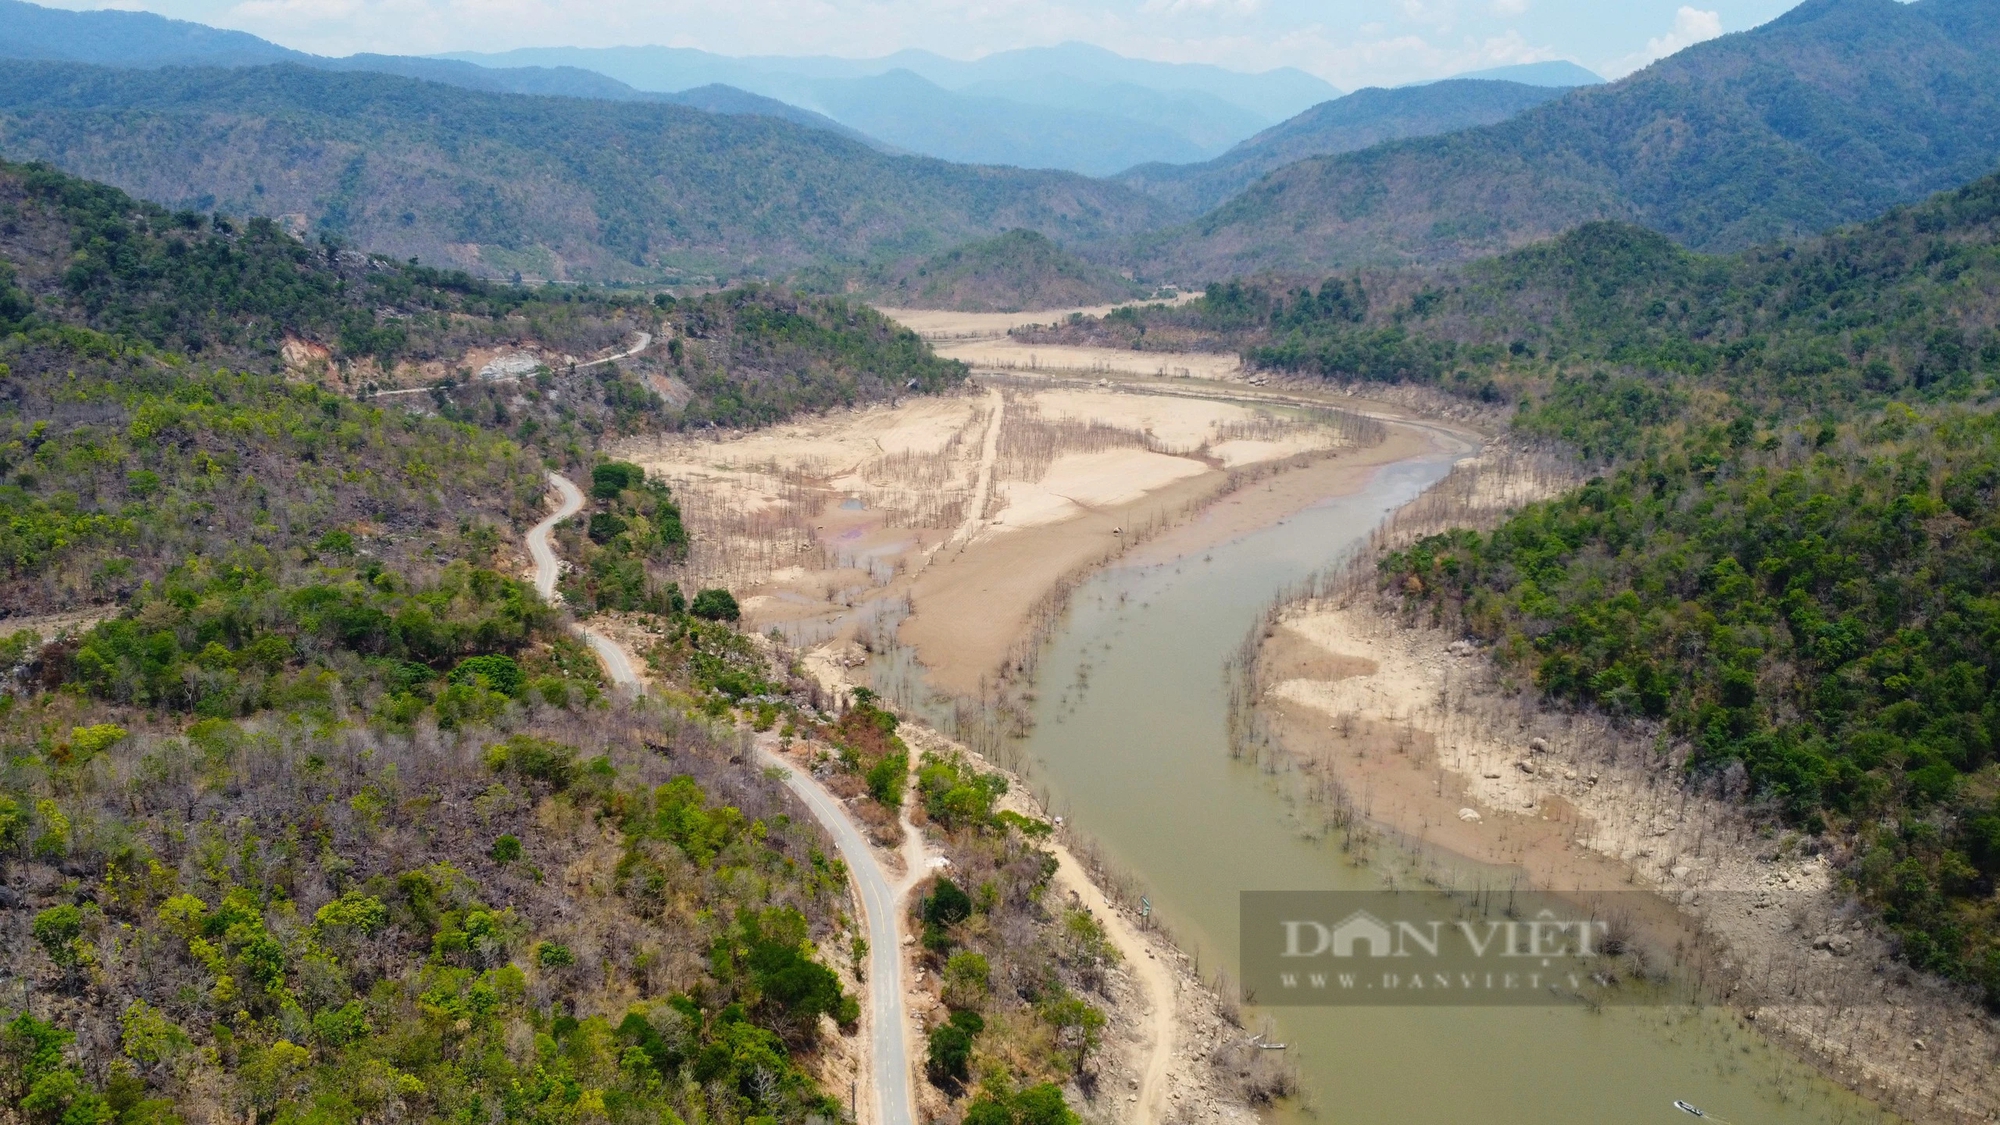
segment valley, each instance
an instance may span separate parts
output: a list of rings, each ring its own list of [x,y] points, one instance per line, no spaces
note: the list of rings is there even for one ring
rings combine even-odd
[[[532,5],[481,28],[435,4],[385,39],[378,9],[233,8],[231,27],[0,0],[0,1125],[1287,1125],[1350,1120],[1968,1125],[2000,1119],[2000,16],[1991,0],[1724,1],[1657,19],[1568,1],[1372,9],[1356,27],[1288,5],[1147,3],[1082,35],[1071,0],[1032,27],[797,4],[695,10],[649,47],[660,12],[618,0],[548,30]]]

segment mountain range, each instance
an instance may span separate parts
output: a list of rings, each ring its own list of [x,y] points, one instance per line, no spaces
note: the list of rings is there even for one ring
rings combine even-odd
[[[822,58],[734,58],[686,49],[648,47],[603,49],[555,48],[433,58],[374,54],[330,58],[301,52],[250,35],[138,12],[61,10],[10,0],[0,0],[0,57],[88,63],[118,67],[299,65],[312,68],[386,73],[485,91],[690,104],[720,112],[764,114],[826,129],[882,147],[962,162],[1070,170],[1104,176],[1143,162],[1199,162],[1339,91],[1313,76],[1291,69],[1248,75],[1210,66],[1132,60],[1082,43],[998,54],[967,63],[916,50],[870,60]]]
[[[1137,62],[1076,46],[1000,54],[970,65],[909,52],[876,60],[736,60],[663,48],[517,53],[482,61],[557,64],[490,68],[460,59],[302,56],[253,37],[126,12],[63,13],[0,0],[0,55],[85,60],[16,63],[0,74],[0,146],[12,159],[40,159],[183,209],[264,215],[381,253],[461,266],[488,276],[656,282],[734,276],[897,279],[897,287],[958,246],[1025,229],[1061,244],[1063,259],[1014,242],[951,259],[949,272],[997,268],[995,277],[916,288],[1016,299],[1023,263],[1081,261],[1149,283],[1193,284],[1255,272],[1324,273],[1362,265],[1453,262],[1505,250],[1599,219],[1640,223],[1692,249],[1723,250],[1826,229],[1976,178],[2000,162],[2000,9],[1989,0],[1811,0],[1764,27],[1697,45],[1613,84],[1560,87],[1594,77],[1567,63],[1503,71],[1525,80],[1455,79],[1324,100],[1204,161],[1118,167],[1210,110],[1208,141],[1229,135],[1229,119],[1314,95],[1297,77]],[[631,84],[736,76],[784,62],[799,80],[854,97],[830,108],[877,126],[866,130],[728,83],[663,93]],[[884,144],[885,133],[975,161],[989,142],[1055,165],[1083,146],[1111,179],[924,159]],[[1182,82],[1184,100],[1145,94],[1140,82]],[[1149,99],[1161,127],[1132,124]],[[1088,82],[1059,67],[1102,63]],[[579,60],[624,72],[624,78],[568,64]],[[989,97],[1010,90],[1041,105]]]
[[[1446,133],[1506,120],[1525,110],[1562,96],[1566,88],[1508,81],[1459,79],[1396,89],[1369,88],[1317,105],[1240,143],[1215,159],[1191,164],[1150,163],[1130,168],[1113,179],[1191,212],[1206,212],[1247,188],[1274,170],[1304,159],[1359,150],[1389,140]]]
[[[1142,259],[1155,271],[1182,277],[1210,277],[1261,270],[1317,270],[1357,264],[1462,260],[1529,243],[1592,220],[1615,219],[1646,225],[1693,249],[1728,250],[1783,236],[1821,231],[1971,180],[2000,163],[2000,6],[1989,0],[1809,0],[1764,27],[1699,44],[1613,84],[1576,90],[1496,125],[1307,160],[1283,168],[1196,222],[1156,239]]]
[[[1129,59],[1095,46],[1068,42],[1059,46],[999,52],[968,63],[913,49],[873,59],[818,57],[730,57],[692,49],[649,46],[605,48],[531,48],[496,54],[458,53],[443,57],[489,66],[580,69],[600,73],[643,91],[671,91],[709,83],[730,85],[815,111],[902,149],[959,161],[1059,168],[1103,176],[1141,162],[1198,162],[1317,103],[1340,96],[1338,88],[1291,67],[1251,75],[1212,66]]]
[[[677,105],[486,93],[386,75],[283,65],[251,68],[135,70],[25,61],[0,70],[0,146],[12,159],[41,159],[182,209],[266,215],[380,252],[502,276],[658,280],[745,272],[776,276],[804,264],[931,252],[1019,227],[1069,242],[1103,241],[1153,228],[1174,217],[1169,207],[1117,185],[1069,174],[969,166],[883,153],[833,133],[763,116],[724,116]]]
[[[708,86],[666,93],[640,91],[598,72],[572,67],[487,68],[453,60],[374,54],[330,58],[293,50],[249,34],[138,12],[110,10],[78,12],[48,8],[16,0],[0,0],[0,58],[76,62],[115,67],[155,68],[173,66],[241,67],[287,63],[319,69],[384,73],[482,91],[601,99],[669,102],[721,113],[773,116],[833,132],[873,145],[875,141],[823,115],[746,91]]]

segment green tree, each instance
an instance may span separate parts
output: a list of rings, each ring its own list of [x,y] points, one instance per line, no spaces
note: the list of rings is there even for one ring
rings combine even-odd
[[[690,604],[689,612],[700,618],[717,621],[737,621],[742,614],[736,600],[726,589],[705,589],[697,593]]]

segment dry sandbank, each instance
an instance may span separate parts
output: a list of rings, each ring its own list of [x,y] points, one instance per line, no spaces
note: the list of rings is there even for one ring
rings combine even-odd
[[[1406,626],[1385,613],[1370,594],[1338,602],[1306,603],[1284,616],[1260,653],[1258,682],[1269,728],[1293,765],[1326,779],[1368,820],[1412,841],[1481,863],[1518,867],[1535,885],[1563,890],[1641,887],[1658,892],[1644,915],[1627,921],[1656,940],[1698,930],[1721,944],[1712,979],[1767,1032],[1799,1049],[1832,1077],[1920,1121],[1988,1121],[2000,1114],[2000,1085],[1991,1081],[2000,1038],[1970,1000],[1917,978],[1890,961],[1888,945],[1839,889],[1829,861],[1759,829],[1735,806],[1687,791],[1675,759],[1657,753],[1650,732],[1624,731],[1591,717],[1541,710],[1529,695],[1500,684],[1485,654],[1435,630]]]

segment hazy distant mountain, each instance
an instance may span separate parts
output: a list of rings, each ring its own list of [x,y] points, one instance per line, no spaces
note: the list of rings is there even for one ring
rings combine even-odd
[[[825,116],[781,101],[722,84],[711,84],[667,94],[639,93],[639,100],[659,100],[720,114],[768,116],[831,132],[884,151],[894,151],[893,146],[887,146],[876,139]]]
[[[450,59],[364,54],[333,59],[295,51],[246,33],[222,30],[147,13],[111,10],[75,11],[48,8],[13,0],[0,0],[0,58],[70,61],[121,67],[202,66],[254,66],[285,62],[322,69],[379,72],[486,91],[624,100],[669,101],[714,112],[774,116],[874,144],[868,137],[821,115],[777,100],[730,88],[712,87],[667,94],[639,90],[596,71],[574,67],[489,68]]]
[[[998,99],[1075,114],[1105,115],[1166,130],[1208,153],[1224,150],[1270,124],[1266,117],[1206,92],[1191,90],[1160,90],[1129,82],[1097,83],[1057,73],[1032,79],[990,78],[957,89],[959,96]]]
[[[642,90],[673,90],[717,81],[762,93],[759,83],[774,75],[804,78],[862,78],[906,69],[948,89],[959,90],[987,81],[1020,81],[1064,77],[1091,85],[1131,84],[1162,92],[1189,91],[1207,94],[1273,122],[1342,93],[1320,79],[1291,67],[1251,74],[1203,64],[1168,63],[1127,58],[1095,46],[1072,42],[1053,47],[1002,51],[971,62],[954,60],[923,50],[906,50],[875,59],[848,59],[825,56],[725,56],[692,49],[649,46],[601,48],[530,48],[494,54],[459,52],[440,56],[495,66],[575,66],[599,71]]]
[[[965,63],[915,49],[867,61],[824,57],[728,57],[680,47],[530,48],[493,55],[458,53],[446,57],[488,65],[588,68],[643,90],[668,91],[709,83],[724,83],[811,109],[895,146],[950,159],[1067,169],[1103,174],[1146,160],[1187,161],[1212,157],[1244,138],[1340,91],[1303,72],[1286,68],[1252,75],[1210,66],[1133,60],[1081,43],[1008,52]]]
[[[909,71],[901,70],[870,78],[811,80],[809,104],[835,120],[901,149],[955,162],[1067,170],[1100,177],[1163,153],[1182,160],[1202,159],[1209,151],[1169,128],[1147,124],[1106,112],[1087,112],[956,93],[942,88]]]
[[[60,63],[20,62],[0,68],[0,149],[9,159],[40,159],[175,207],[275,216],[395,256],[538,277],[659,278],[688,273],[781,274],[808,262],[858,262],[925,253],[1020,227],[1074,244],[1143,232],[1172,217],[1166,206],[1116,185],[1071,174],[960,166],[924,158],[888,155],[831,133],[763,116],[728,116],[671,104],[494,94],[375,73],[332,72],[293,65],[231,69],[112,69]]]
[[[308,61],[309,56],[242,32],[225,30],[140,12],[81,12],[48,8],[15,0],[0,0],[0,57],[72,61],[114,66],[206,65],[231,66]]]
[[[1153,243],[1153,266],[1183,277],[1217,277],[1263,269],[1326,269],[1360,263],[1458,260],[1519,246],[1594,219],[1621,219],[1651,227],[1694,249],[1723,250],[1861,219],[1988,173],[2000,159],[2000,5],[1991,0],[1810,0],[1764,27],[1703,43],[1611,85],[1583,88],[1497,125],[1304,161],[1276,171],[1210,215]]]
[[[1153,163],[1132,167],[1114,179],[1190,212],[1208,211],[1248,187],[1273,170],[1311,157],[1356,151],[1388,140],[1434,135],[1497,122],[1563,95],[1567,90],[1510,82],[1460,79],[1395,89],[1369,88],[1320,104],[1235,146],[1222,156],[1203,163],[1177,165]]]
[[[1603,84],[1606,80],[1589,70],[1567,60],[1512,65],[1469,72],[1448,76],[1453,79],[1493,80],[1515,82],[1528,85],[1565,88]]]

